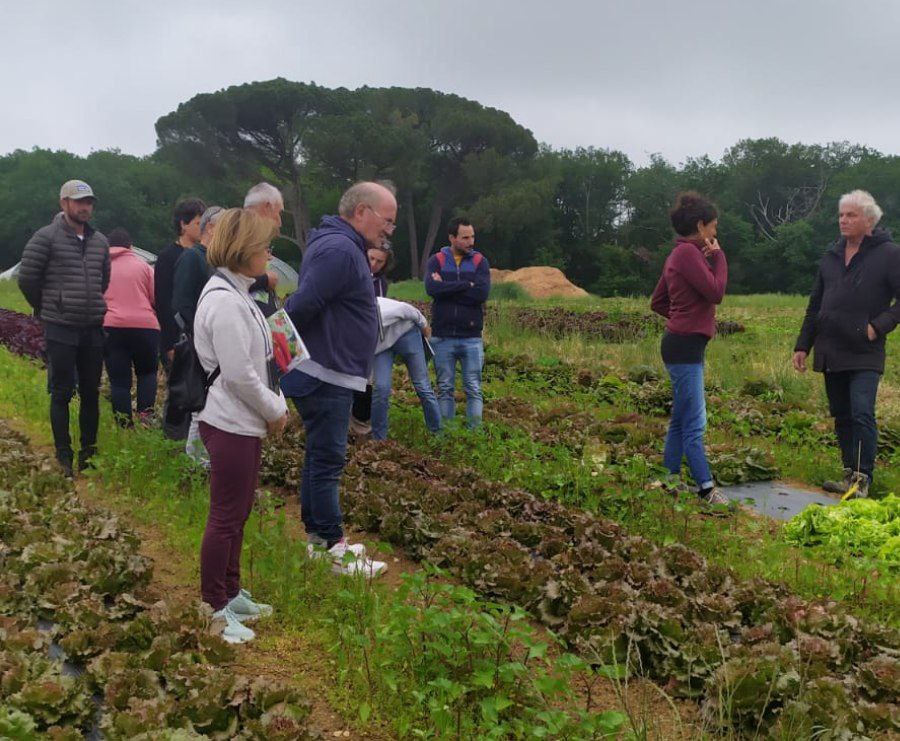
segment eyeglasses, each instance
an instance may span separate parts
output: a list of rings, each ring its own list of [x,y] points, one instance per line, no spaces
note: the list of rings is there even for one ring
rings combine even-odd
[[[388,233],[392,233],[396,229],[396,225],[394,221],[390,219],[384,217],[370,205],[366,204],[369,209],[379,218],[384,222],[385,229]]]

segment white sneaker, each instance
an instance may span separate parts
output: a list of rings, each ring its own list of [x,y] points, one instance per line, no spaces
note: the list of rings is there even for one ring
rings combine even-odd
[[[342,538],[331,548],[326,551],[324,547],[311,542],[307,544],[307,553],[310,558],[322,558],[327,557],[334,561],[342,561],[345,555],[349,552],[356,558],[362,558],[365,554],[366,550],[364,544],[350,544],[346,538]]]
[[[231,608],[227,606],[213,613],[213,620],[225,620],[225,626],[221,634],[222,639],[231,644],[238,644],[247,642],[255,638],[255,632],[242,624]]]
[[[248,591],[241,589],[236,597],[231,600],[227,606],[241,623],[268,616],[273,613],[273,609],[271,605],[261,603],[254,601]]]
[[[332,566],[333,573],[341,575],[354,576],[362,576],[368,579],[376,577],[387,570],[387,563],[367,558],[356,558],[352,560],[340,561],[335,561]]]

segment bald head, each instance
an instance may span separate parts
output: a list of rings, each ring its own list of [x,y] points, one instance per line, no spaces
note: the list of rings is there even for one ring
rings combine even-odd
[[[390,185],[367,181],[354,184],[341,197],[338,209],[339,215],[364,237],[369,247],[381,248],[394,231],[397,211],[397,204],[394,191]]]
[[[396,206],[396,201],[393,192],[383,185],[370,181],[363,181],[352,185],[341,197],[338,208],[339,215],[348,220],[354,216],[359,206],[368,206],[376,209],[385,204],[391,202]]]

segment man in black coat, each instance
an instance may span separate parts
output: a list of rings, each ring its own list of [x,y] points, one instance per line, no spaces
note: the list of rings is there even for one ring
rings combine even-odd
[[[866,496],[873,477],[877,442],[875,411],[877,389],[884,370],[886,337],[900,322],[900,247],[894,244],[888,231],[877,226],[883,211],[867,191],[857,190],[842,196],[839,203],[839,225],[841,237],[822,257],[793,357],[794,368],[803,373],[810,348],[814,350],[814,370],[824,374],[826,391],[841,453],[844,475],[841,482],[825,481],[825,490],[843,493],[856,486],[858,496]]]
[[[107,239],[89,224],[95,200],[91,187],[81,180],[69,180],[60,190],[60,211],[49,225],[40,229],[31,237],[23,252],[18,280],[21,291],[43,324],[47,349],[49,386],[51,397],[50,416],[57,458],[66,475],[72,476],[73,454],[69,430],[69,406],[77,379],[80,401],[80,446],[78,468],[83,469],[95,453],[99,414],[99,389],[103,363],[103,322],[107,308],[104,296],[110,277],[110,258]]]

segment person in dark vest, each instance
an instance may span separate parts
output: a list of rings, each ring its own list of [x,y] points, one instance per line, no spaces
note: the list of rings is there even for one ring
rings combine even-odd
[[[461,367],[463,388],[467,398],[466,409],[467,425],[471,430],[480,426],[483,412],[482,373],[484,354],[482,335],[484,320],[484,305],[489,295],[491,284],[489,262],[479,251],[475,250],[475,231],[471,222],[462,216],[450,220],[448,227],[449,245],[430,257],[425,272],[425,290],[432,299],[432,344],[437,378],[438,398],[443,420],[453,419],[455,411],[455,376],[457,362]]]
[[[810,350],[814,352],[814,370],[823,374],[829,406],[842,459],[843,475],[841,480],[824,482],[823,487],[828,491],[866,497],[874,477],[877,437],[875,410],[877,390],[885,367],[887,335],[900,323],[900,247],[894,243],[888,230],[878,226],[883,212],[869,192],[856,190],[842,196],[839,202],[839,228],[841,236],[822,256],[793,356],[793,367],[803,373]]]
[[[18,281],[21,291],[43,324],[47,348],[50,397],[50,417],[57,459],[67,477],[73,475],[73,452],[69,429],[69,404],[75,391],[76,375],[80,400],[79,422],[80,430],[79,471],[86,467],[95,453],[99,414],[99,388],[103,365],[103,323],[107,308],[104,296],[110,281],[110,254],[106,238],[89,224],[96,199],[90,186],[81,180],[69,180],[60,189],[60,212],[49,224],[36,232],[24,248]]]

